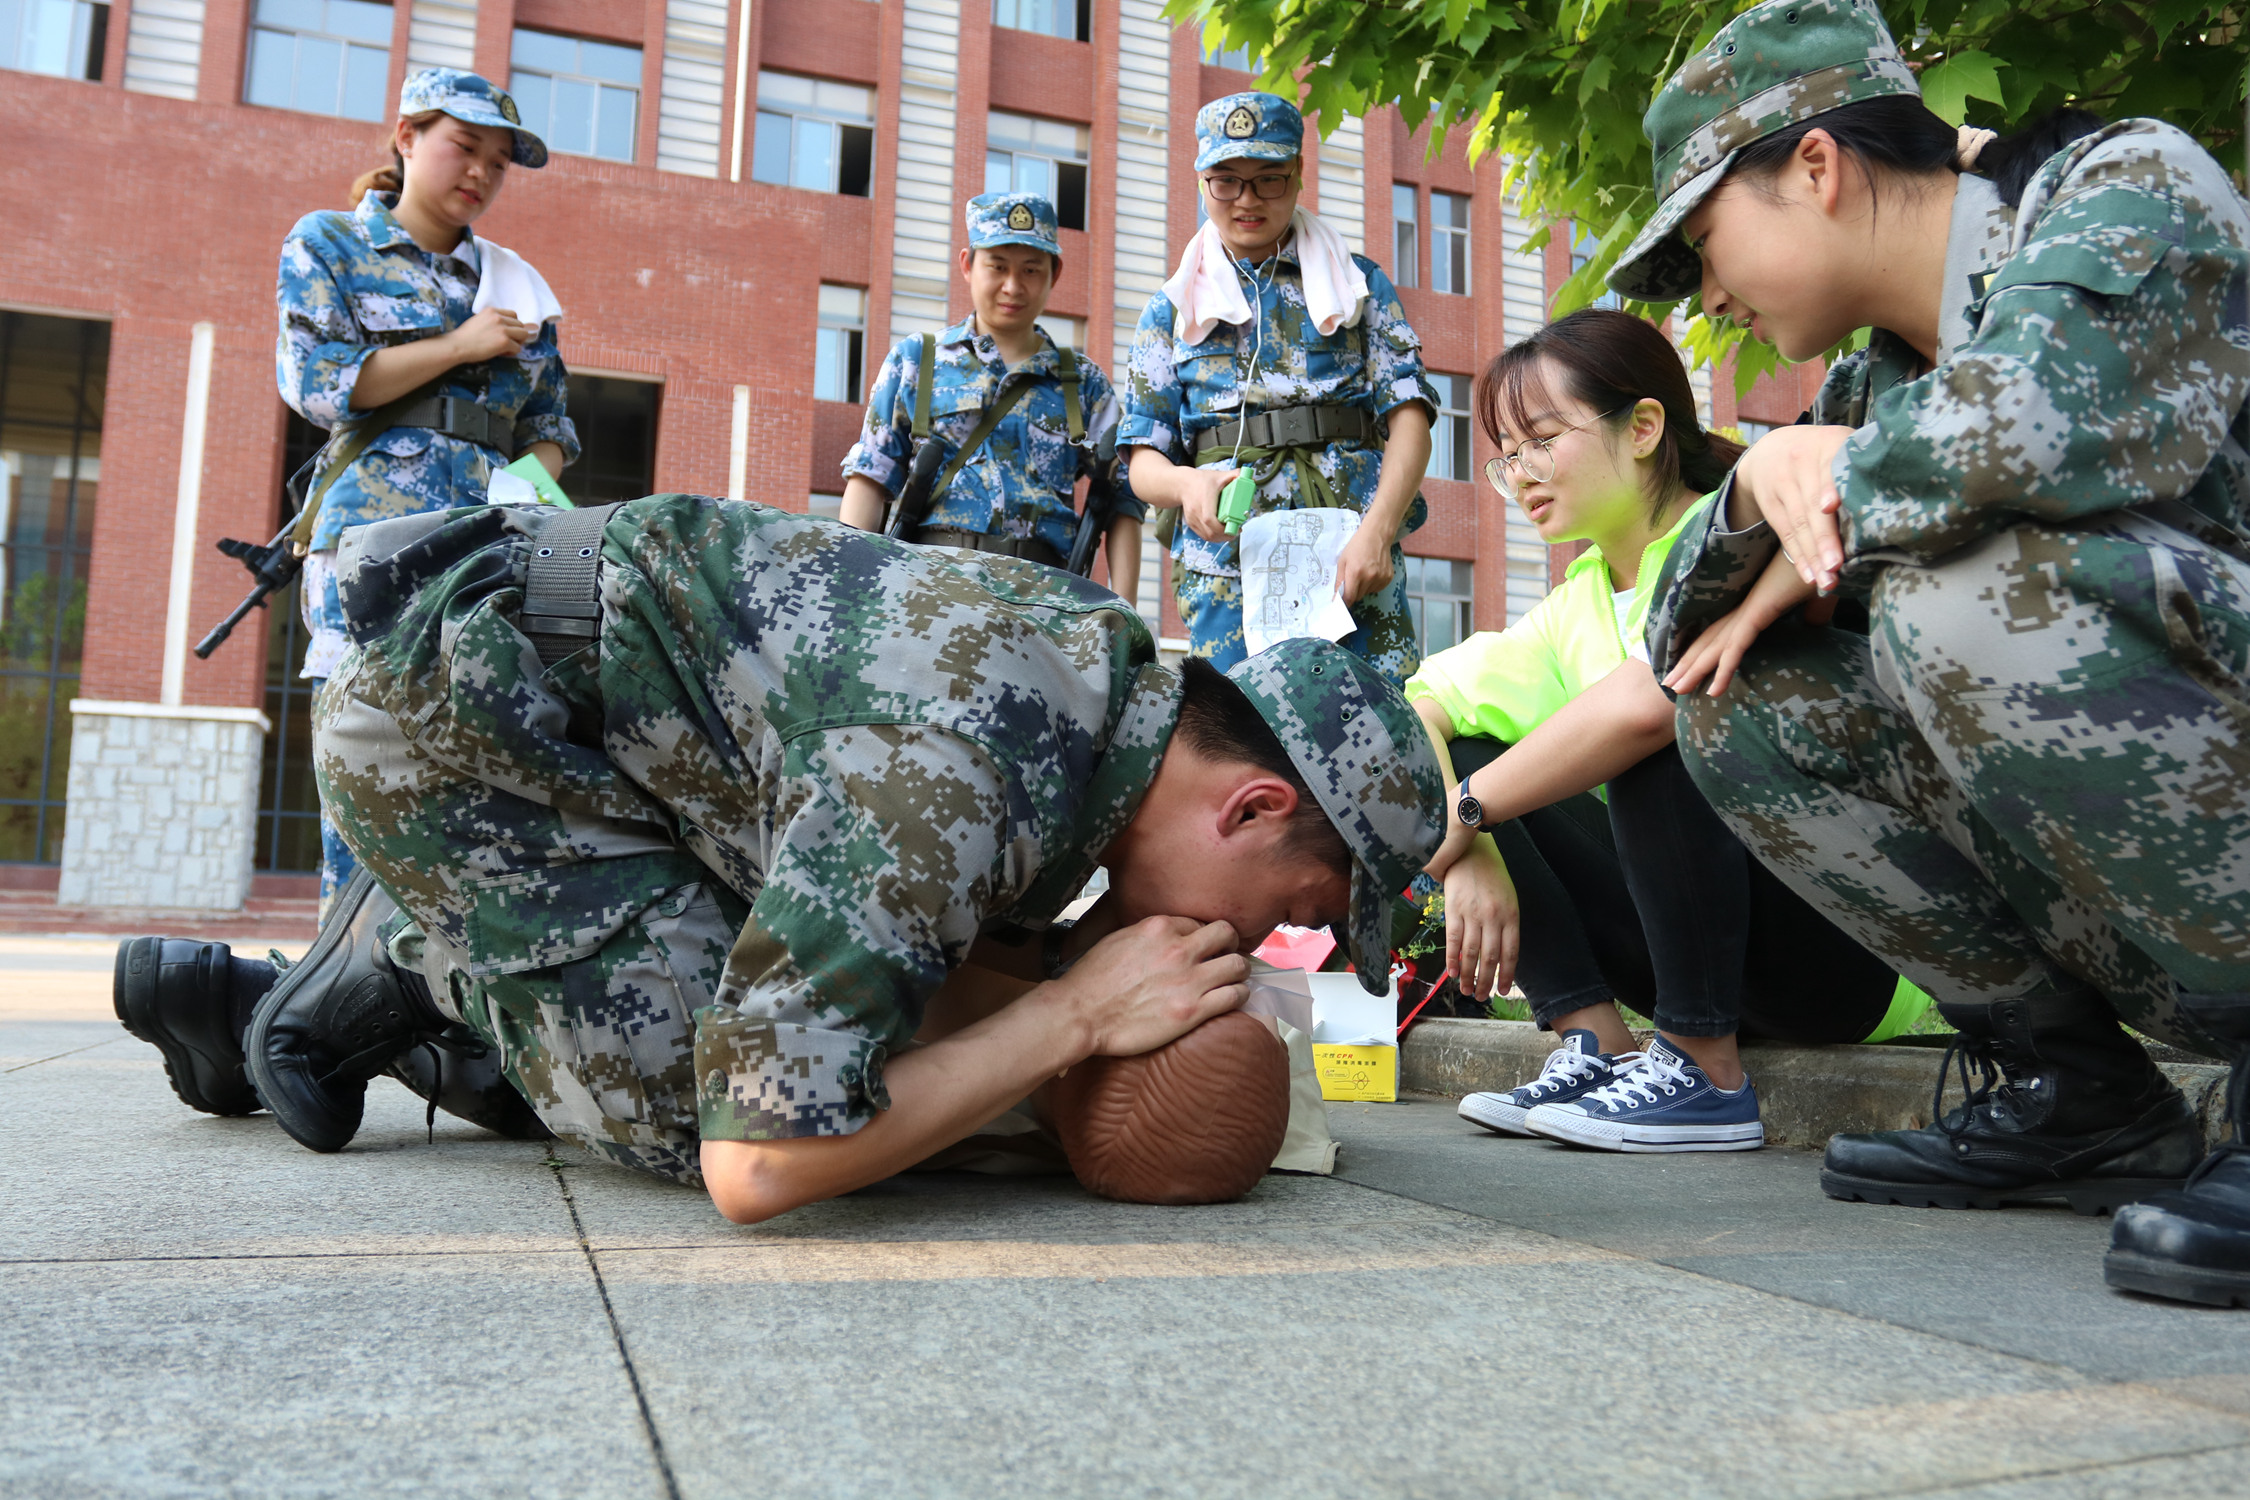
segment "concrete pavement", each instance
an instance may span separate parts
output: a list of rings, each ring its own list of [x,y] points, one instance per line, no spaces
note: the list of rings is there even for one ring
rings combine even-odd
[[[723,1224],[698,1195],[444,1121],[425,1145],[419,1100],[379,1081],[360,1142],[335,1158],[303,1153],[265,1119],[210,1120],[176,1104],[155,1056],[108,1017],[106,949],[3,939],[0,955],[0,1496],[1418,1495],[2104,1496],[2250,1493],[2250,1316],[2125,1298],[2099,1285],[2106,1221],[2041,1210],[1952,1214],[1833,1203],[1819,1195],[1810,1153],[1620,1158],[1492,1137],[1455,1119],[1448,1100],[1331,1107],[1345,1156],[1339,1179],[1269,1178],[1241,1205],[1179,1211],[1104,1204],[1064,1180],[913,1176],[749,1230]]]

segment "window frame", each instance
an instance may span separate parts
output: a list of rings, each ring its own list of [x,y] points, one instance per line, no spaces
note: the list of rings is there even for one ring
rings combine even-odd
[[[1472,196],[1433,189],[1430,194],[1430,289],[1441,294],[1467,296],[1473,293],[1473,263],[1470,222]],[[1441,199],[1448,205],[1459,204],[1461,221],[1458,225],[1441,221],[1439,203]],[[1457,252],[1459,285],[1443,284],[1453,280]]]
[[[1091,38],[1092,0],[992,0],[992,25],[995,29],[1017,31],[1069,41],[1086,42]],[[1043,4],[1052,9],[1055,16],[1054,26],[1068,25],[1068,31],[1023,24],[1021,18],[1025,9]],[[1019,19],[1004,19],[1004,12],[1012,13]]]
[[[335,31],[306,29],[260,17],[261,0],[254,0],[250,7],[243,56],[241,102],[247,105],[378,124],[392,118],[388,79],[398,9],[392,0],[321,0],[323,26],[329,23],[328,7],[339,3],[386,11],[382,40]],[[298,85],[302,78],[303,44],[306,40],[334,45],[339,50],[336,73],[336,109],[310,108],[302,103]],[[253,96],[261,77],[260,60],[263,55],[261,38],[287,39],[290,51],[286,74],[289,86],[287,102]],[[347,111],[355,52],[371,55],[376,65],[361,81],[363,89],[371,76],[373,84],[372,113],[356,114]]]
[[[527,74],[541,81],[549,89],[544,118],[535,123],[525,109],[525,125],[539,135],[552,152],[589,159],[632,163],[638,159],[639,135],[643,123],[642,98],[646,52],[642,46],[518,24],[511,28],[509,91],[522,108],[528,95],[523,83]],[[522,39],[526,37],[565,42],[581,49],[592,46],[633,54],[633,81],[628,84],[615,77],[584,71],[581,66],[565,72],[543,63],[518,60]],[[592,88],[596,104],[593,149],[583,152],[558,143],[551,89],[559,81]],[[619,156],[601,150],[602,121],[606,112],[606,93],[629,94],[631,115],[625,132],[625,155]]]
[[[1021,114],[1011,111],[987,110],[985,192],[1034,191],[1016,186],[1015,162],[1024,158],[1047,163],[1053,180],[1053,192],[1045,194],[1056,209],[1059,228],[1084,231],[1087,227],[1091,188],[1091,127],[1081,123]],[[1057,155],[1059,148],[1038,141],[1031,131],[1022,135],[1004,134],[997,127],[1000,121],[1021,121],[1034,128],[1045,125],[1075,132],[1077,157]],[[997,187],[991,179],[996,157],[1010,158],[1010,186]]]
[[[1448,480],[1473,481],[1475,477],[1472,434],[1473,388],[1472,378],[1465,374],[1427,370],[1426,374],[1440,398],[1432,431],[1432,466],[1428,477]],[[1459,458],[1461,473],[1437,473],[1435,466],[1441,453],[1447,455],[1447,467],[1451,469],[1453,457]],[[1457,396],[1462,404],[1457,407],[1445,404],[1449,396]],[[1458,390],[1450,388],[1458,381]]]
[[[753,123],[752,180],[763,184],[866,198],[872,198],[876,92],[871,86],[761,68]],[[828,187],[797,181],[801,161],[800,126],[821,126],[830,132],[832,170]],[[800,102],[768,95],[768,81],[808,85],[815,96],[821,88],[848,89],[862,97],[859,115],[846,114],[839,106]],[[788,121],[788,138],[781,154],[786,163],[786,175],[778,178],[768,173],[773,159],[772,123]],[[845,185],[850,180],[859,183],[856,192]]]
[[[1475,632],[1474,609],[1475,576],[1473,560],[1422,557],[1409,553],[1406,558],[1405,593],[1416,641],[1417,653],[1426,660],[1433,652],[1429,644],[1428,616],[1432,603],[1444,604],[1454,611],[1455,638],[1434,649],[1442,651],[1463,643]],[[1445,590],[1433,590],[1427,587],[1431,571],[1442,568],[1447,572]],[[1465,585],[1465,593],[1453,587],[1457,580]],[[1464,577],[1454,570],[1467,570]]]
[[[11,61],[0,62],[0,70],[80,81],[100,82],[111,9],[108,0],[23,0],[14,34],[5,39]],[[60,68],[52,69],[27,65],[24,60],[24,41],[35,19],[44,13],[68,11]],[[48,40],[45,32],[39,32],[39,40]]]
[[[1419,189],[1416,184],[1394,181],[1392,185],[1392,243],[1393,261],[1392,278],[1394,286],[1405,288],[1418,287],[1420,283],[1421,229],[1419,211]],[[1403,218],[1398,214],[1402,201],[1409,215]]]
[[[823,281],[819,289],[816,331],[813,394],[815,400],[864,405],[866,387],[865,344],[868,289]],[[822,369],[828,358],[826,348],[831,334],[849,335],[843,341],[844,395],[825,395],[822,386]],[[847,291],[855,294],[858,304],[856,313],[847,314],[831,307],[830,291]]]

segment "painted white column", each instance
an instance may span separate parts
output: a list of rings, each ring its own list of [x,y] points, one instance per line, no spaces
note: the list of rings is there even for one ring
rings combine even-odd
[[[728,498],[737,501],[746,500],[750,396],[750,387],[736,384],[733,388],[730,436]]]
[[[1523,338],[1548,322],[1544,251],[1526,251],[1520,248],[1534,230],[1521,214],[1520,198],[1510,197],[1503,207],[1503,335],[1510,344]],[[1548,549],[1532,524],[1513,503],[1502,506],[1506,576],[1506,624],[1522,619],[1548,592]]]
[[[180,465],[177,488],[168,598],[163,650],[160,702],[175,707],[181,705],[190,623],[193,578],[215,330],[211,322],[197,322],[192,329]]]
[[[733,105],[730,182],[739,183],[742,179],[742,165],[746,134],[747,103],[752,94],[753,81],[749,76],[749,41],[753,19],[751,0],[742,0],[737,23],[737,42],[735,64],[737,79]]]

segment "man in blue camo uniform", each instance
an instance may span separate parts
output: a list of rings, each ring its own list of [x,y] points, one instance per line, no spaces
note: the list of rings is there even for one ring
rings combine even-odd
[[[1219,321],[1199,344],[1183,341],[1178,311],[1163,291],[1152,296],[1138,322],[1125,374],[1120,449],[1133,444],[1136,490],[1151,504],[1165,503],[1143,476],[1180,465],[1218,474],[1248,468],[1257,480],[1253,514],[1311,506],[1346,506],[1365,517],[1338,581],[1360,627],[1342,642],[1400,684],[1420,665],[1397,538],[1423,524],[1428,508],[1420,495],[1437,401],[1421,362],[1420,343],[1386,274],[1366,256],[1351,256],[1369,288],[1361,316],[1323,336],[1311,318],[1289,213],[1302,189],[1303,118],[1295,106],[1271,93],[1245,92],[1210,101],[1196,115],[1198,178],[1242,184],[1235,200],[1205,204],[1217,219],[1255,201],[1280,239],[1257,257],[1230,255],[1255,322],[1238,326]],[[1172,534],[1174,592],[1192,652],[1226,669],[1245,655],[1238,538],[1198,534],[1190,508]],[[1253,415],[1286,409],[1341,408],[1365,415],[1364,432],[1291,446],[1208,444],[1223,429],[1230,434],[1246,403]],[[1286,194],[1260,201],[1256,179],[1279,175],[1290,180]]]
[[[371,189],[350,212],[323,210],[303,216],[285,239],[278,270],[277,384],[283,400],[314,426],[336,432],[370,416],[353,398],[360,368],[378,350],[448,334],[469,321],[481,274],[474,230],[465,229],[456,248],[440,254],[422,248],[394,214],[400,194]],[[427,426],[400,423],[381,435],[328,485],[310,536],[300,591],[310,638],[302,675],[316,683],[331,674],[345,650],[345,625],[335,586],[334,551],[349,526],[482,502],[491,470],[526,452],[545,450],[555,471],[577,459],[580,445],[566,412],[567,374],[557,344],[557,324],[549,319],[515,354],[453,368],[435,394],[474,404],[494,420],[480,441]],[[476,74],[438,67],[414,72],[403,84],[398,108],[403,118],[437,110],[467,123],[513,131],[515,165],[539,169],[548,155],[538,136],[523,128],[513,99]],[[351,856],[323,816],[323,904],[351,873]]]
[[[2034,171],[2013,209],[1972,165],[1955,184],[1933,363],[1889,329],[1832,370],[1809,417],[1842,441],[1831,464],[1843,588],[1866,602],[1868,633],[1783,620],[1756,638],[1725,696],[1682,692],[1678,737],[1699,786],[1750,847],[1841,927],[1935,995],[1985,1083],[1928,1129],[1835,1137],[1822,1179],[1833,1196],[1955,1208],[2060,1197],[2085,1210],[2120,1205],[2107,1272],[2111,1284],[2191,1301],[2250,1303],[2250,689],[2250,209],[2206,151],[2172,125],[2130,119],[2074,138]],[[1738,16],[1662,91],[1648,114],[1661,208],[1609,280],[1624,295],[1665,302],[1708,288],[1699,258],[1678,234],[1745,144],[1857,100],[1919,93],[1874,8],[1841,0],[1791,0]],[[1736,508],[1734,480],[1669,559],[1649,628],[1652,657],[1668,675],[1699,636],[1737,607],[1780,548],[1772,525]],[[2148,1035],[2231,1060],[2234,1137],[2204,1159],[2201,1125],[2118,1020]]]
[[[970,316],[936,335],[927,429],[949,463],[1013,384],[1029,387],[976,448],[959,463],[908,541],[1005,553],[1058,567],[1066,563],[1078,526],[1074,486],[1095,469],[1095,447],[1118,425],[1118,405],[1106,374],[1080,350],[1066,355],[1037,321],[1061,264],[1055,207],[1040,194],[1009,192],[972,197],[965,209],[969,243],[960,267],[978,305]],[[925,335],[914,335],[893,345],[869,391],[862,435],[842,461],[846,485],[842,519],[863,529],[880,529],[913,464]],[[1110,586],[1129,599],[1137,587],[1142,506],[1131,494],[1118,463],[1116,504],[1106,531]],[[1066,375],[1075,375],[1078,437],[1067,409]],[[1049,265],[1042,281],[1036,259],[1043,253]]]
[[[674,494],[563,514],[494,506],[361,528],[347,541],[343,594],[359,647],[319,698],[318,764],[364,867],[324,940],[259,1003],[246,1037],[225,947],[168,939],[161,973],[136,964],[156,938],[129,943],[119,965],[119,1016],[160,1047],[183,1101],[218,1114],[266,1106],[300,1143],[336,1151],[357,1131],[365,1079],[431,1037],[490,1049],[549,1129],[615,1163],[706,1188],[729,1217],[758,1218],[889,1175],[962,1138],[1085,1056],[1144,1052],[1241,1000],[1248,948],[1280,921],[1333,925],[1370,988],[1386,984],[1394,895],[1437,848],[1443,790],[1432,751],[1403,695],[1350,654],[1322,641],[1288,641],[1221,676],[1203,663],[1164,666],[1137,611],[1091,582],[1017,559],[912,546],[764,506]],[[1074,929],[1055,922],[1100,864],[1111,889]]]

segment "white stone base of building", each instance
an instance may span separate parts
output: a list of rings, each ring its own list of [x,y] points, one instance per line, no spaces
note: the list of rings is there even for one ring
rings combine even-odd
[[[239,910],[250,895],[262,751],[271,723],[256,709],[167,705],[79,699],[69,705],[74,718],[67,788],[68,811],[57,900],[63,906]]]

